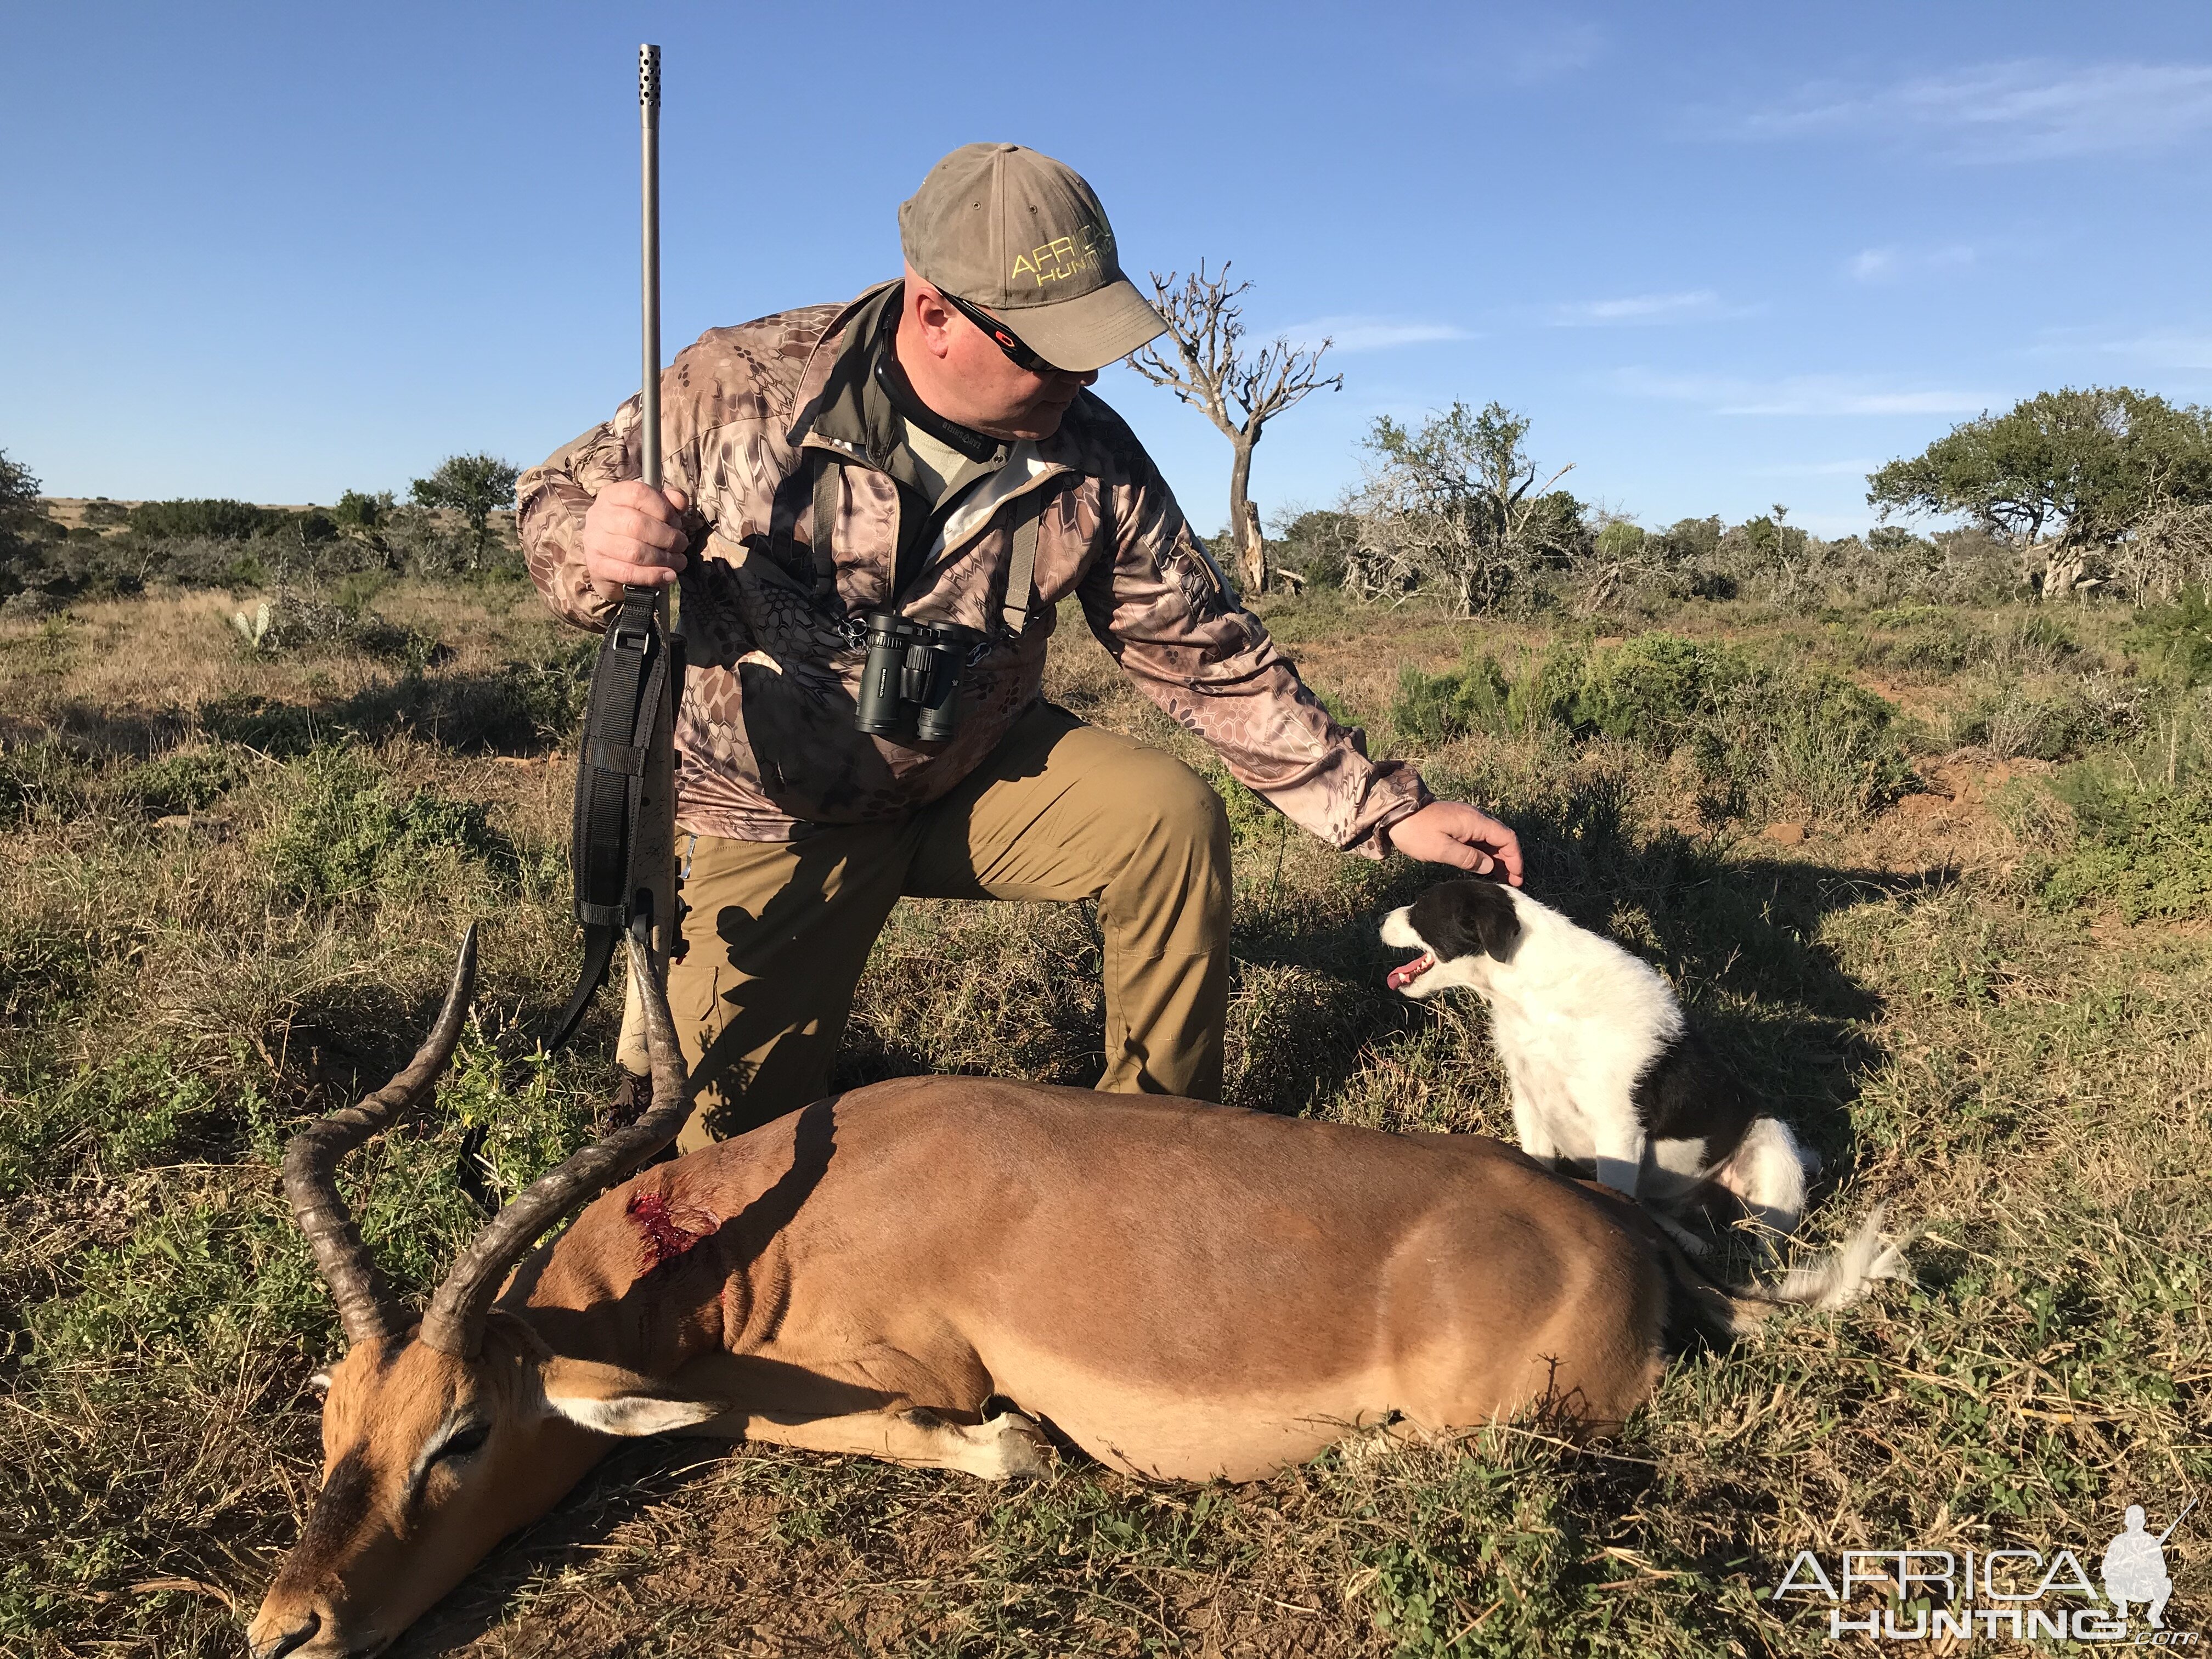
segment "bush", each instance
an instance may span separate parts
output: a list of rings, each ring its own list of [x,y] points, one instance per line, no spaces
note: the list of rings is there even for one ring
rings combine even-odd
[[[1579,741],[1601,736],[1662,755],[1686,752],[1738,807],[1802,807],[1819,816],[1854,819],[1887,805],[1911,787],[1906,727],[1891,704],[1835,673],[1764,667],[1735,651],[1654,632],[1596,651],[1563,644],[1522,662],[1510,675],[1489,657],[1470,653],[1457,672],[1431,677],[1408,665],[1390,713],[1393,729],[1403,739],[1431,746],[1475,733],[1517,738],[1553,729]]]
[[[1735,688],[1742,726],[1755,736],[1755,746],[1727,750],[1723,765],[1751,802],[1771,809],[1799,805],[1819,818],[1849,820],[1865,817],[1908,793],[1912,778],[1903,724],[1889,702],[1828,670],[1808,673],[1766,673],[1750,678]]]
[[[1392,729],[1400,738],[1433,746],[1478,733],[1500,737],[1522,736],[1550,726],[1573,728],[1577,721],[1577,702],[1586,668],[1584,653],[1571,645],[1556,645],[1539,658],[1524,653],[1515,673],[1509,676],[1492,657],[1469,650],[1459,670],[1430,677],[1409,664],[1401,669],[1399,692],[1389,713]]]
[[[73,811],[83,796],[86,768],[66,747],[49,737],[24,743],[0,745],[0,827],[11,827],[45,811],[57,812]]]
[[[235,757],[220,750],[190,752],[173,752],[131,769],[121,782],[122,792],[149,817],[185,813],[209,806],[244,779],[244,769]]]
[[[326,746],[313,750],[291,766],[293,805],[267,844],[267,864],[281,891],[303,900],[336,900],[381,891],[397,894],[428,890],[456,858],[477,862],[509,884],[520,874],[514,845],[489,827],[483,803],[455,800],[419,789],[402,799],[366,757],[347,746]]]
[[[341,586],[339,600],[333,602],[282,586],[251,610],[236,611],[228,623],[242,649],[259,656],[346,650],[398,662],[417,675],[450,653],[427,633],[386,621],[358,601],[359,587]]]
[[[178,500],[145,502],[128,510],[128,526],[140,535],[154,538],[205,538],[217,540],[242,541],[258,535],[272,534],[289,527],[294,516],[283,511],[228,499]]]
[[[1724,647],[1701,646],[1666,633],[1638,635],[1590,657],[1574,703],[1574,723],[1581,730],[1668,751],[1705,739],[1713,729],[1713,717],[1730,692],[1750,675],[1750,667],[1738,654]]]
[[[1953,675],[1990,654],[1988,637],[1948,606],[1913,605],[1870,612],[1866,620],[1869,628],[1891,635],[1865,639],[1853,654],[1859,665],[1941,676]]]
[[[2184,592],[2171,604],[2148,607],[2141,612],[2127,639],[2130,650],[2148,658],[2184,688],[2212,682],[2212,589],[2202,587]]]
[[[2062,856],[2045,869],[2039,884],[2042,899],[2053,909],[2067,909],[2094,902],[2110,903],[2131,925],[2149,918],[2183,919],[2212,914],[2212,790],[2200,778],[2192,787],[2160,782],[2146,785],[2109,764],[2091,762],[2068,768],[2051,780],[2051,793],[2068,809],[2072,831]]]

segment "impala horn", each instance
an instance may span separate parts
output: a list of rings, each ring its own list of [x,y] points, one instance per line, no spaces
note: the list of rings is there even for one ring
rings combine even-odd
[[[369,1136],[389,1127],[413,1109],[448,1062],[457,1042],[473,992],[477,958],[476,927],[471,923],[465,937],[449,988],[432,1030],[410,1064],[380,1090],[353,1106],[329,1115],[294,1137],[286,1147],[282,1166],[284,1193],[333,1297],[341,1325],[349,1344],[387,1340],[402,1328],[351,1213],[336,1189],[335,1171],[337,1162]]]
[[[421,1340],[437,1352],[464,1358],[474,1358],[480,1346],[485,1316],[509,1272],[546,1231],[570,1212],[632,1172],[674,1138],[690,1113],[690,1094],[687,1073],[663,988],[653,976],[650,956],[634,933],[626,936],[630,975],[641,990],[652,1078],[651,1105],[636,1123],[584,1147],[518,1194],[463,1252],[435,1293],[422,1321]]]
[[[628,940],[630,971],[641,983],[653,1080],[651,1107],[635,1124],[583,1148],[518,1194],[480,1233],[441,1285],[422,1321],[420,1336],[431,1348],[456,1357],[472,1358],[479,1348],[485,1315],[509,1270],[549,1227],[605,1188],[625,1177],[676,1136],[690,1110],[688,1076],[662,988],[653,980],[649,956],[632,935]],[[337,1191],[333,1170],[338,1160],[371,1135],[394,1124],[418,1103],[451,1058],[472,995],[477,963],[477,928],[471,924],[464,939],[450,988],[431,1031],[409,1066],[374,1096],[317,1121],[288,1143],[283,1166],[285,1193],[331,1292],[348,1343],[388,1340],[404,1330],[349,1210]]]

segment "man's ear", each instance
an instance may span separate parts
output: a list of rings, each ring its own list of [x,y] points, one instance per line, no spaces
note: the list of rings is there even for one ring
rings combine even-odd
[[[543,1395],[548,1411],[589,1430],[615,1437],[637,1437],[693,1425],[721,1414],[727,1407],[720,1402],[671,1398],[656,1393],[653,1380],[617,1366],[556,1356],[545,1361],[543,1374]]]

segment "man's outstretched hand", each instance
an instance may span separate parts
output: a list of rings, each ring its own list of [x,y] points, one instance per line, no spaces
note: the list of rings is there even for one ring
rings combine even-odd
[[[1419,860],[1456,866],[1484,876],[1502,871],[1508,881],[1516,886],[1522,883],[1522,857],[1516,835],[1509,828],[1476,808],[1457,802],[1436,801],[1389,827],[1386,834],[1394,849]]]
[[[586,570],[603,597],[617,599],[625,585],[659,586],[672,583],[686,563],[683,517],[689,502],[684,491],[672,485],[658,490],[637,479],[611,483],[594,498],[586,515],[581,542]]]

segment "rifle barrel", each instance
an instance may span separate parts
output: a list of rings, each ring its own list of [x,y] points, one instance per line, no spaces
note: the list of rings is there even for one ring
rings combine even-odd
[[[658,45],[646,44],[640,47],[640,87],[641,131],[641,261],[642,362],[641,426],[642,481],[657,489],[662,484],[660,392],[659,173],[659,131],[660,94],[660,57]]]

